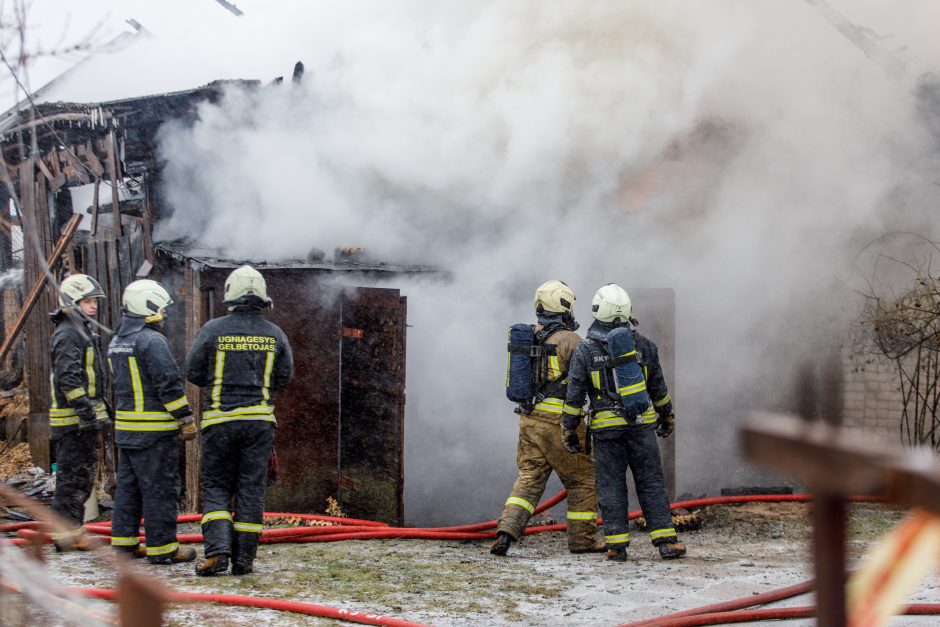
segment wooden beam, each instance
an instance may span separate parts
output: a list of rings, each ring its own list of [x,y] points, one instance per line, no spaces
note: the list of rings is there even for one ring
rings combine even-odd
[[[112,216],[114,237],[119,238],[123,236],[123,228],[120,208],[119,189],[120,178],[119,177],[118,150],[116,134],[113,127],[109,130],[108,137],[107,155],[108,175],[111,183],[112,199]]]
[[[909,507],[919,507],[940,515],[940,470],[935,466],[936,458],[929,452],[912,451],[899,446],[865,439],[858,435],[821,422],[806,422],[796,417],[779,414],[759,413],[742,429],[741,434],[744,456],[751,461],[798,478],[815,491],[837,495],[877,495]]]
[[[60,160],[65,164],[71,172],[65,172],[66,168],[63,166],[63,172],[67,175],[69,179],[76,179],[81,184],[86,184],[91,181],[91,177],[79,158],[75,155],[67,148],[58,151]]]
[[[8,352],[17,336],[25,324],[27,318],[38,301],[47,280],[47,275],[43,272],[38,279],[26,300],[19,316],[5,339],[0,351],[0,363]],[[52,267],[64,251],[69,242],[76,232],[81,221],[81,216],[76,214],[67,224],[55,247],[46,262],[48,267]]]
[[[84,157],[89,168],[95,176],[101,178],[104,174],[105,170],[103,165],[96,154],[92,141],[88,140],[84,146],[78,146],[77,151],[79,155]]]

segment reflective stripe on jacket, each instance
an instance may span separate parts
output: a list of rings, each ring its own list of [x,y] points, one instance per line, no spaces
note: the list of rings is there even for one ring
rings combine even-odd
[[[56,325],[50,341],[51,364],[50,381],[51,403],[49,412],[50,424],[54,436],[75,429],[79,424],[107,420],[108,416],[102,393],[105,385],[101,361],[91,326],[81,318],[79,313],[58,311],[51,316]]]
[[[672,404],[662,372],[656,344],[634,330],[637,354],[646,380],[646,387],[653,405],[637,419],[630,420],[623,415],[624,411],[612,379],[612,373],[607,363],[607,352],[606,335],[611,328],[595,321],[588,331],[587,338],[592,341],[583,341],[575,351],[569,372],[567,394],[563,409],[565,423],[572,424],[576,416],[580,416],[586,397],[591,401],[591,429],[623,428],[635,424],[650,424],[656,422],[658,415],[669,415],[672,411]]]
[[[144,445],[148,439],[134,434],[151,434],[160,435],[179,430],[178,420],[192,413],[185,395],[180,371],[174,359],[167,339],[151,325],[147,325],[142,318],[124,315],[117,332],[108,347],[108,358],[112,373],[112,383],[115,399],[116,429],[116,441],[118,445]]]
[[[581,339],[576,333],[566,329],[561,329],[554,332],[545,340],[543,344],[556,346],[555,354],[547,357],[546,377],[548,382],[556,381],[561,378],[561,385],[547,386],[556,393],[540,400],[536,403],[530,416],[559,424],[561,419],[566,392],[567,378],[572,356]],[[536,335],[542,330],[542,325],[535,325]]]
[[[259,310],[251,308],[238,308],[226,316],[211,320],[204,325],[195,338],[187,359],[186,372],[188,380],[197,386],[209,388],[204,397],[201,427],[205,428],[220,423],[241,420],[260,420],[276,423],[271,392],[286,388],[292,376],[293,368],[292,352],[286,336],[280,328],[262,317]]]

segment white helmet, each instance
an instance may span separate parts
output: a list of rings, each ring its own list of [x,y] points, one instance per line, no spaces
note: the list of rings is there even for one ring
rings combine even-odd
[[[576,299],[574,294],[568,286],[563,282],[559,280],[549,280],[538,287],[535,293],[534,305],[537,312],[542,311],[558,313],[571,313],[573,304]]]
[[[618,285],[611,283],[600,288],[595,294],[592,300],[592,310],[594,318],[603,322],[614,322],[627,323],[632,317],[632,306],[629,296],[625,290]]]
[[[224,291],[224,303],[230,306],[247,305],[268,306],[273,302],[267,295],[265,278],[255,269],[249,265],[243,265],[230,273],[225,282]]]
[[[124,289],[122,303],[125,313],[134,316],[143,317],[149,323],[163,320],[166,308],[173,302],[166,288],[158,282],[150,279],[142,279],[131,283]]]
[[[58,302],[60,307],[67,308],[76,306],[82,300],[86,298],[104,298],[105,294],[97,281],[93,278],[84,274],[72,274],[61,281],[59,287]]]

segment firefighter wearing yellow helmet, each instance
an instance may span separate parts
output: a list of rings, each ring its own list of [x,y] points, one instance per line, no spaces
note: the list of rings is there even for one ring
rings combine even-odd
[[[80,526],[84,521],[84,505],[92,492],[97,471],[97,456],[98,432],[108,428],[109,420],[103,397],[104,378],[93,321],[98,312],[98,300],[106,296],[96,279],[84,274],[72,274],[60,282],[58,293],[58,307],[50,316],[56,326],[51,338],[51,404],[49,412],[51,435],[55,447],[56,485],[52,508],[77,526],[73,533],[53,536],[58,550],[90,548],[91,542]]]
[[[168,340],[161,332],[167,309],[173,302],[166,288],[157,281],[144,279],[132,282],[125,288],[122,300],[122,318],[108,349],[116,413],[115,440],[120,456],[117,472],[117,482],[112,519],[111,545],[136,557],[146,557],[153,564],[169,564],[192,561],[196,555],[194,548],[178,544],[176,530],[180,484],[177,437],[187,441],[195,437],[196,431],[179,368],[173,357]],[[138,542],[141,516],[144,520],[146,547]]]
[[[679,540],[673,526],[656,436],[667,437],[672,433],[675,422],[672,402],[665,383],[655,343],[635,331],[631,299],[623,288],[614,283],[599,288],[591,302],[595,320],[573,355],[563,411],[561,440],[572,455],[580,455],[580,438],[577,431],[582,425],[582,411],[586,396],[590,401],[590,430],[593,444],[598,493],[609,560],[625,562],[630,538],[627,515],[628,503],[626,472],[631,471],[652,542],[664,560],[685,556],[686,548]],[[628,364],[639,365],[642,372],[639,383],[619,387],[615,367]],[[614,329],[627,329],[632,335],[634,350],[614,355],[608,345],[608,337],[622,336],[624,331]],[[641,395],[644,400],[636,412],[627,411],[625,399]]]
[[[523,403],[516,409],[519,414],[519,431],[517,461],[519,473],[504,507],[497,528],[497,537],[491,548],[491,554],[503,556],[507,553],[512,543],[520,538],[542,495],[551,472],[555,471],[568,492],[567,531],[569,549],[573,554],[605,550],[595,539],[597,514],[597,504],[593,464],[587,454],[569,455],[558,438],[570,359],[581,338],[574,332],[578,327],[573,316],[574,292],[560,280],[551,280],[544,283],[536,290],[534,302],[537,323],[533,328],[537,356],[535,394],[531,404]]]
[[[202,409],[201,426],[202,439],[201,486],[203,501],[202,524],[205,558],[196,565],[197,576],[224,574],[232,560],[232,574],[240,575],[252,572],[262,528],[266,475],[273,444],[276,421],[272,392],[286,388],[292,376],[293,366],[291,347],[281,328],[262,317],[262,312],[272,305],[264,278],[255,268],[245,265],[234,270],[225,281],[224,298],[229,314],[206,323],[198,333],[189,352],[186,368],[188,380],[198,386],[207,388]],[[230,508],[233,496],[235,500],[234,514]]]

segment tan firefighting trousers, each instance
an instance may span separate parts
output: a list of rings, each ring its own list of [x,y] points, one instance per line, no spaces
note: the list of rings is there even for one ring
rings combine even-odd
[[[497,529],[507,533],[517,540],[521,537],[528,522],[543,493],[553,469],[567,490],[567,529],[569,549],[575,551],[591,549],[596,544],[595,539],[597,512],[597,499],[593,465],[590,458],[583,453],[571,454],[563,446],[559,417],[549,419],[523,414],[520,418],[520,429],[517,458],[519,473],[504,507]],[[583,426],[578,428],[583,449],[586,440]]]

